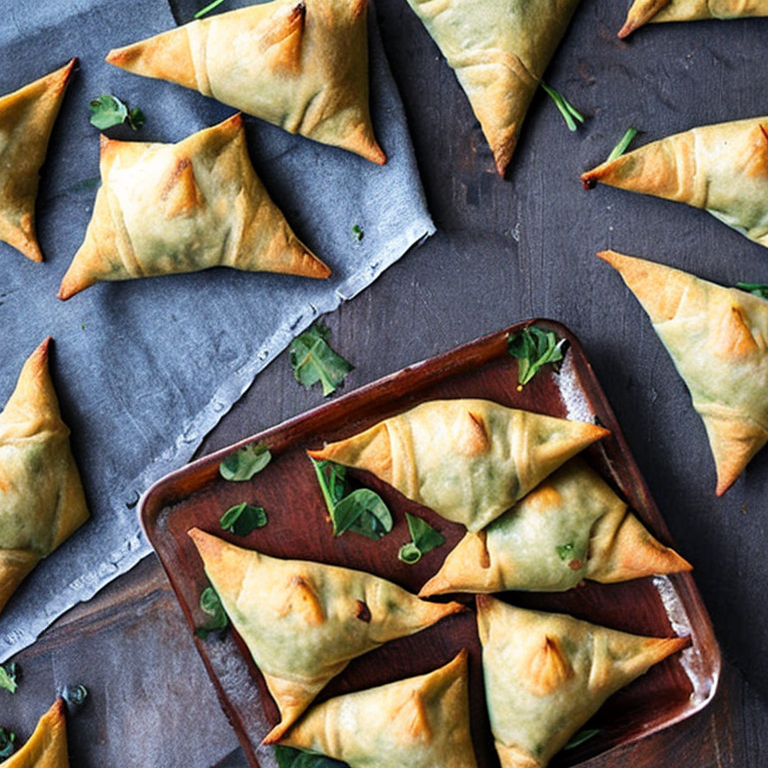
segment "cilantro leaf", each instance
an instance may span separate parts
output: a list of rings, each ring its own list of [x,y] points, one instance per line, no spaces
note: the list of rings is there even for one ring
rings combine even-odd
[[[306,752],[295,748],[278,745],[275,748],[275,755],[279,768],[347,768],[347,764],[317,753]]]
[[[257,507],[244,502],[230,508],[221,516],[220,521],[222,529],[230,532],[238,536],[246,536],[254,530],[265,526],[268,520],[267,515],[263,507]]]
[[[126,123],[135,131],[144,124],[146,119],[144,113],[138,108],[129,110],[126,104],[118,98],[110,94],[105,94],[95,99],[90,102],[91,116],[90,123],[100,130],[104,130],[114,126]]]
[[[440,546],[445,543],[445,538],[423,519],[406,512],[406,519],[411,537],[411,541],[403,545],[398,554],[398,559],[408,564],[414,564],[420,560],[422,555]]]
[[[11,693],[15,693],[18,687],[18,675],[19,671],[15,662],[12,662],[6,666],[0,666],[0,688],[7,690]]]
[[[12,731],[7,730],[0,726],[0,759],[4,760],[12,755],[15,749],[15,744],[16,734]]]
[[[585,119],[581,113],[577,110],[557,91],[541,81],[541,86],[554,102],[564,119],[570,131],[576,131],[578,126],[575,122],[584,123]]]
[[[328,396],[344,383],[345,375],[355,368],[331,348],[327,341],[329,330],[323,323],[317,323],[307,331],[299,335],[293,342],[289,351],[290,362],[297,381],[308,388],[319,382],[322,386],[323,395]]]
[[[530,381],[533,377],[545,364],[558,362],[563,360],[565,339],[558,340],[556,334],[552,331],[546,331],[530,325],[522,331],[512,335],[508,340],[508,353],[518,360],[518,381],[521,388]]]
[[[200,597],[200,609],[211,617],[204,625],[195,629],[195,635],[203,639],[207,638],[209,633],[219,631],[225,629],[229,623],[229,619],[218,595],[214,588],[210,586],[203,590]]]
[[[736,287],[742,290],[764,299],[768,299],[768,284],[736,282]]]
[[[247,481],[267,466],[271,459],[271,453],[266,443],[258,443],[246,446],[225,458],[219,465],[219,473],[225,480],[237,482]]]

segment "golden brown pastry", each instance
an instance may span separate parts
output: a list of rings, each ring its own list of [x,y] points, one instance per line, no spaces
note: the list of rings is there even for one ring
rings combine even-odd
[[[275,0],[205,18],[109,53],[106,61],[136,74],[172,81],[290,131],[317,141],[349,150],[382,165],[386,159],[374,136],[369,110],[368,76],[367,0]]]
[[[518,503],[478,533],[468,533],[448,555],[437,574],[424,585],[419,594],[425,596],[455,592],[493,593],[507,590],[562,591],[570,589],[586,579],[608,584],[655,574],[690,570],[691,566],[674,551],[658,542],[606,483],[582,458],[576,457],[552,474]]]
[[[2,763],[3,768],[69,768],[65,707],[63,699],[59,698],[40,719],[34,731],[26,743],[16,752]]]
[[[602,164],[581,176],[584,186],[591,186],[599,182],[623,189],[684,203],[707,211],[726,224],[763,246],[768,246],[768,117],[754,118],[699,127],[658,140]]]
[[[431,673],[330,699],[311,708],[282,738],[281,743],[340,760],[355,768],[473,768],[477,765],[470,735],[466,651],[462,651],[449,663]]]
[[[563,463],[590,444],[608,434],[608,430],[591,424],[566,420],[502,406],[490,401],[477,399],[430,400],[406,412],[383,421],[357,435],[309,452],[310,456],[370,471],[412,500],[429,507],[447,519],[464,524],[470,531],[478,531],[505,511]]]
[[[48,370],[48,352],[50,339],[45,339],[24,364],[15,389],[0,415],[0,612],[21,582],[41,559],[49,554],[85,522],[89,515],[80,478],[70,447],[69,430],[61,418],[58,402]]]
[[[482,645],[483,670],[490,723],[502,768],[543,768],[612,694],[646,672],[649,668],[687,645],[688,638],[651,638],[615,631],[564,615],[543,613],[514,607],[487,595],[477,597],[479,634]]]
[[[622,39],[638,28],[649,22],[662,22],[685,21],[708,19],[728,19],[750,17],[768,16],[768,0],[634,0],[624,24],[618,35]]]
[[[466,94],[492,151],[497,171],[503,177],[512,157],[523,122],[534,94],[549,63],[565,33],[579,0],[446,0],[442,3],[431,0],[408,0],[453,70]]]
[[[67,65],[11,93],[0,98],[0,240],[6,242],[37,263],[44,260],[36,238],[35,225],[35,204],[39,182],[39,171],[44,162],[50,137],[72,72],[78,60],[72,59]]]
[[[249,158],[240,114],[217,125],[199,132],[175,144],[124,142],[102,137],[100,166],[102,181],[85,237],[62,281],[58,297],[64,300],[97,282],[198,271],[219,265],[247,271],[277,272],[326,279],[331,271],[300,242],[256,175]]]
[[[750,460],[768,440],[768,301],[738,289],[722,287],[679,270],[610,251],[597,254],[618,270],[627,285],[642,305],[690,392],[694,407],[703,419],[717,471],[717,495],[722,495],[740,475]]]
[[[281,720],[265,738],[265,744],[278,740],[330,680],[344,669],[349,661],[393,639],[413,634],[464,608],[457,603],[434,604],[423,601],[393,583],[369,574],[345,568],[304,561],[274,558],[230,544],[194,527],[189,532],[203,560],[205,571],[221,600],[227,614],[251,653],[280,712]]]

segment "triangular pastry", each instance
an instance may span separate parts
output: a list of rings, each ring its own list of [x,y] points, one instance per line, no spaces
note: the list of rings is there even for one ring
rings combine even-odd
[[[477,764],[470,734],[466,651],[462,651],[448,664],[430,673],[330,699],[311,708],[284,736],[280,743],[343,761],[353,768],[476,768]]]
[[[618,33],[619,37],[624,38],[643,25],[650,22],[663,22],[686,21],[709,19],[730,19],[748,17],[768,16],[768,0],[634,0],[622,29]]]
[[[699,127],[658,140],[606,162],[581,176],[584,185],[590,187],[598,182],[619,188],[688,204],[693,207],[706,210],[720,220],[759,244],[768,247],[768,117],[754,118]]]
[[[468,533],[448,555],[437,574],[424,585],[419,594],[425,596],[455,592],[489,593],[510,590],[547,591],[564,591],[576,586],[584,579],[607,583],[619,582],[654,574],[690,570],[691,566],[674,551],[658,542],[601,477],[578,456],[553,473],[518,503],[478,533]]]
[[[15,91],[0,98],[0,240],[6,242],[36,263],[44,260],[36,237],[35,224],[35,205],[39,182],[39,173],[46,156],[49,141],[71,74],[78,60],[72,59],[67,65]]]
[[[40,719],[33,733],[24,745],[2,763],[3,768],[69,768],[65,707],[63,699],[59,698]]]
[[[598,255],[618,270],[627,285],[642,305],[690,392],[694,407],[703,419],[717,471],[717,495],[722,495],[740,475],[750,460],[768,442],[768,301],[736,288],[726,288],[673,268],[606,250]]]
[[[442,3],[431,0],[408,0],[459,80],[492,151],[497,171],[503,177],[513,154],[527,111],[544,73],[566,31],[579,0],[446,0]]]
[[[391,640],[413,634],[449,615],[464,610],[458,603],[434,604],[422,600],[396,585],[376,576],[342,567],[297,560],[283,560],[240,548],[193,527],[189,532],[203,560],[205,571],[221,600],[227,614],[251,653],[280,712],[281,720],[265,738],[265,743],[275,742],[301,714],[325,685],[345,668],[349,661]]]
[[[61,418],[58,402],[48,370],[48,351],[50,339],[45,339],[24,364],[15,389],[0,415],[0,611],[21,582],[41,559],[51,553],[89,517],[80,477],[70,447],[69,430]]]
[[[609,433],[605,428],[582,422],[572,421],[507,407],[482,399],[431,400],[379,423],[357,435],[309,452],[310,456],[370,471],[412,500],[429,507],[448,520],[464,524],[471,531],[480,530],[535,487],[541,480],[578,452]]]
[[[84,239],[62,281],[58,297],[64,300],[97,282],[199,271],[219,265],[246,271],[278,272],[315,278],[327,278],[331,271],[300,242],[256,175],[249,158],[241,116],[236,115],[214,127],[203,130],[175,144],[124,142],[102,137],[100,167],[102,183],[96,197],[93,214]]]
[[[479,635],[482,645],[483,671],[490,724],[502,768],[543,768],[612,694],[646,672],[649,668],[687,645],[689,638],[659,638],[645,637],[609,629],[560,614],[551,614],[514,607],[488,595],[481,595],[477,597]]]
[[[367,0],[274,0],[198,20],[148,39],[110,52],[106,61],[136,74],[167,80],[198,91],[246,113],[319,142],[347,149],[381,165],[386,159],[373,134],[369,107],[367,15]]]

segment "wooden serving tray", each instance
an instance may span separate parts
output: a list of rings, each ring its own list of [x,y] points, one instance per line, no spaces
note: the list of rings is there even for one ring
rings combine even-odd
[[[609,428],[613,434],[585,452],[590,462],[620,492],[647,527],[664,543],[671,544],[669,533],[634,462],[614,416],[578,340],[563,326],[546,319],[516,325],[405,369],[190,464],[160,480],[140,500],[139,517],[173,587],[192,632],[209,618],[199,608],[199,596],[209,582],[187,532],[193,525],[247,548],[255,548],[269,555],[343,565],[381,575],[415,593],[438,569],[444,557],[463,535],[464,529],[409,501],[364,471],[349,475],[380,493],[396,518],[393,531],[376,543],[353,533],[334,538],[313,468],[304,451],[358,432],[377,421],[429,399],[477,397],[554,416],[593,421]],[[599,732],[580,746],[562,752],[550,763],[554,768],[572,766],[676,723],[703,708],[714,695],[720,671],[720,654],[709,619],[690,573],[641,579],[618,585],[586,584],[563,594],[505,593],[503,599],[522,606],[563,612],[617,629],[654,636],[690,635],[691,644],[612,697],[587,726]],[[449,618],[412,637],[395,641],[353,661],[323,692],[318,700],[430,671],[450,660],[462,648],[469,649],[472,733],[480,768],[498,768],[486,712],[472,595],[461,597],[471,610]],[[252,767],[275,768],[273,749],[259,746],[262,738],[279,717],[259,672],[235,630],[194,640]],[[517,386],[517,362],[507,353],[507,337],[531,323],[568,339],[568,349],[559,372],[547,365],[520,391]],[[219,475],[219,463],[233,452],[254,442],[266,442],[274,456],[268,467],[247,483],[225,482]],[[448,542],[409,567],[397,559],[398,548],[410,538],[404,512],[413,511],[443,533]],[[266,508],[269,524],[243,538],[223,532],[218,521],[225,510],[244,501]]]

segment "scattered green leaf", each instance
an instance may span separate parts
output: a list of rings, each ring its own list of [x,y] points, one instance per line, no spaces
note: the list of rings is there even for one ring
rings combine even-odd
[[[613,161],[624,153],[638,132],[636,128],[629,127],[621,139],[611,152],[606,161],[607,162]]]
[[[195,629],[195,635],[203,639],[207,638],[209,633],[223,630],[228,626],[229,620],[219,597],[214,588],[210,586],[203,590],[200,597],[200,609],[212,618],[203,625]]]
[[[584,729],[575,734],[563,749],[565,750],[574,748],[582,744],[599,733],[599,729]]]
[[[323,395],[328,396],[343,384],[345,377],[354,367],[330,347],[327,340],[330,331],[323,323],[317,323],[307,331],[299,335],[292,343],[289,352],[290,361],[297,381],[308,388],[319,382],[322,386]]]
[[[556,550],[559,557],[562,561],[570,560],[573,554],[574,550],[574,544],[570,542],[563,545],[556,546]]]
[[[423,519],[406,512],[406,519],[411,537],[411,541],[403,545],[399,551],[398,558],[408,564],[414,564],[420,560],[422,555],[440,546],[445,543],[445,538]]]
[[[139,108],[129,109],[127,105],[118,98],[110,94],[105,94],[91,101],[90,106],[91,114],[90,121],[97,129],[104,130],[120,124],[126,123],[135,131],[142,127],[146,119],[144,114]]]
[[[317,753],[306,752],[295,748],[278,745],[275,748],[275,755],[279,768],[347,768],[347,764]]]
[[[224,2],[224,0],[214,0],[209,4],[201,9],[194,14],[194,18],[198,19],[210,12]]]
[[[736,287],[742,290],[750,293],[764,299],[768,299],[768,284],[752,283],[737,282]]]
[[[222,529],[230,532],[238,536],[246,536],[254,530],[265,526],[268,522],[267,515],[263,507],[257,507],[244,502],[230,508],[221,516],[220,521]]]
[[[11,756],[15,750],[15,744],[16,734],[12,731],[7,730],[0,726],[0,759],[5,759]]]
[[[564,354],[565,339],[558,340],[556,334],[552,331],[546,331],[534,326],[530,326],[508,338],[508,352],[518,360],[518,376],[519,388],[524,387],[545,364],[552,364],[562,361]]]
[[[352,232],[353,236],[358,242],[362,241],[364,236],[364,232],[361,226],[356,224],[352,226]]]
[[[576,121],[580,123],[584,123],[585,119],[581,113],[577,110],[558,92],[549,86],[543,81],[541,81],[541,86],[554,102],[564,119],[568,127],[572,131],[576,131],[578,127]]]
[[[11,662],[6,666],[0,666],[0,688],[7,690],[11,693],[15,693],[18,687],[18,680],[19,670],[15,662]]]
[[[376,541],[393,529],[393,519],[391,513],[382,498],[376,492],[366,488],[360,488],[350,491],[348,486],[346,466],[326,460],[315,460],[310,456],[333,527],[333,534],[338,537],[347,531],[351,531]]]
[[[62,692],[62,696],[68,704],[75,706],[80,706],[84,704],[88,696],[88,688],[81,684],[70,686],[65,686]]]
[[[226,480],[237,482],[247,481],[267,466],[271,459],[271,454],[268,447],[264,442],[246,446],[231,454],[220,463],[219,468],[220,475]]]

